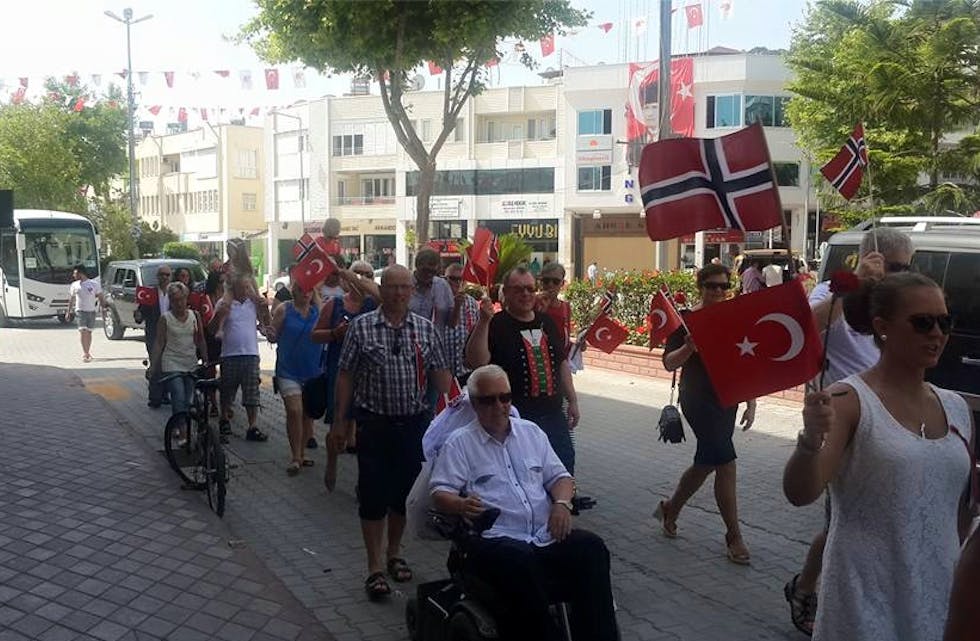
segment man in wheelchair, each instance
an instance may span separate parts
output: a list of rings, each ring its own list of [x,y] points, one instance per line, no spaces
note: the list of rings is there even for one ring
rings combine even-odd
[[[466,386],[478,420],[454,432],[444,444],[434,464],[429,486],[435,510],[474,519],[490,506],[501,511],[493,526],[469,546],[463,570],[491,587],[500,603],[495,612],[501,639],[537,641],[555,639],[556,630],[548,606],[558,600],[570,603],[573,638],[577,641],[615,641],[618,637],[610,581],[610,557],[603,540],[591,532],[572,528],[571,519],[574,481],[550,446],[547,436],[533,422],[509,417],[511,394],[506,372],[497,365],[487,365],[474,370]]]

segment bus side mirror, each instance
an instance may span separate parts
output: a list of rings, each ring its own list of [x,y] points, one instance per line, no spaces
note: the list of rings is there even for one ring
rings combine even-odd
[[[26,248],[26,237],[23,233],[19,233],[15,235],[16,242],[16,247],[18,251],[24,251]]]

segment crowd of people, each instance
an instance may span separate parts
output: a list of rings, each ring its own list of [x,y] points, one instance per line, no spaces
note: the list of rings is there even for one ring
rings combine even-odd
[[[440,268],[439,254],[424,248],[415,256],[414,269],[390,265],[376,284],[369,264],[356,262],[311,292],[295,282],[269,307],[244,275],[228,274],[222,288],[208,282],[216,313],[207,325],[187,304],[188,285],[171,281],[170,267],[160,266],[157,304],[139,312],[147,324],[147,348],[151,358],[149,404],[158,407],[165,391],[153,382],[174,371],[189,371],[199,355],[221,360],[220,419],[223,433],[229,432],[233,401],[240,389],[249,440],[266,441],[256,422],[259,404],[258,333],[276,345],[275,387],[285,407],[291,477],[313,464],[306,451],[319,446],[304,399],[317,384],[326,395],[326,487],[334,490],[337,453],[356,453],[358,510],[366,556],[365,592],[373,599],[385,599],[395,582],[411,581],[414,572],[401,547],[406,525],[406,498],[423,465],[422,440],[440,396],[449,392],[454,377],[464,387],[477,419],[449,437],[435,462],[429,486],[436,508],[472,518],[491,505],[502,513],[472,557],[472,568],[505,595],[507,638],[549,639],[548,588],[554,578],[568,588],[577,639],[617,639],[609,576],[609,553],[599,536],[573,528],[575,452],[572,433],[581,416],[567,355],[571,342],[571,309],[559,294],[566,281],[563,266],[550,261],[535,274],[520,265],[503,276],[498,310],[488,296],[478,301],[462,289],[462,265]],[[827,369],[824,387],[806,394],[802,430],[784,472],[784,493],[791,504],[804,506],[825,496],[827,524],[815,537],[802,568],[784,587],[794,626],[822,641],[878,639],[963,641],[976,634],[976,616],[965,591],[975,589],[980,544],[970,530],[977,497],[968,489],[976,438],[970,412],[961,396],[925,383],[925,370],[936,365],[952,325],[941,289],[926,277],[909,271],[913,248],[907,236],[883,227],[867,233],[859,252],[857,291],[838,297],[822,282],[811,293],[811,307],[826,344]],[[722,407],[692,339],[682,327],[666,341],[663,367],[680,371],[680,407],[698,441],[693,462],[654,513],[664,536],[677,537],[683,507],[713,473],[715,498],[725,527],[724,548],[728,561],[747,566],[752,558],[738,521],[734,435],[736,422],[746,431],[755,421],[755,400],[747,402],[740,418],[736,407]],[[701,308],[728,298],[733,278],[727,266],[709,263],[696,274]],[[172,412],[186,411],[191,387],[172,377],[167,384]],[[79,312],[89,305],[90,288],[75,294]]]

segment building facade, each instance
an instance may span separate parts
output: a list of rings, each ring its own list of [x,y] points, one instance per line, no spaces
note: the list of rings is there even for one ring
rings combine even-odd
[[[265,271],[264,246],[260,239],[268,233],[262,210],[264,202],[263,149],[263,132],[261,128],[232,125],[222,125],[162,136],[148,136],[137,144],[136,153],[139,181],[138,213],[141,219],[156,229],[166,225],[183,240],[197,245],[203,256],[221,258],[225,255],[224,244],[229,238],[259,239],[252,243],[253,262],[260,273]]]

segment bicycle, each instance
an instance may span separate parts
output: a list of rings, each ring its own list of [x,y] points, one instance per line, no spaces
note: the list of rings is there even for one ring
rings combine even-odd
[[[217,390],[220,384],[220,378],[205,378],[207,369],[217,363],[205,363],[189,373],[171,373],[161,377],[161,384],[179,376],[192,376],[195,380],[193,397],[188,411],[175,414],[168,420],[164,433],[164,447],[168,462],[184,483],[184,489],[205,490],[210,508],[221,518],[224,514],[227,482],[229,478],[229,468],[216,426],[210,423],[210,407],[209,392]]]

